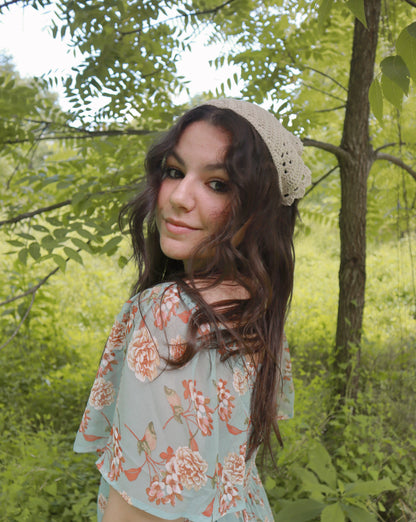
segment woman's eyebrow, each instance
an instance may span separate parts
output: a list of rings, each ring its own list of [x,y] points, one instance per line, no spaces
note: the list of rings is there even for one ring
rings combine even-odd
[[[219,163],[208,164],[203,167],[203,170],[211,171],[220,170],[226,170],[225,164],[222,162],[217,162]],[[170,156],[174,158],[182,167],[186,167],[186,164],[182,157],[174,150],[167,156],[168,160]]]

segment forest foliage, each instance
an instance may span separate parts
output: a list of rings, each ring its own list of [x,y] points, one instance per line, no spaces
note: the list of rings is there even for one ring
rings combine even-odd
[[[306,163],[312,168],[314,183],[301,205],[302,223],[298,226],[296,287],[287,329],[295,366],[297,397],[295,419],[281,426],[286,448],[278,451],[278,472],[265,466],[265,483],[278,520],[416,521],[416,443],[414,402],[416,301],[414,255],[416,192],[416,145],[414,84],[416,75],[416,10],[412,1],[383,2],[374,76],[369,92],[372,113],[369,120],[373,163],[367,182],[367,280],[364,317],[360,346],[349,346],[350,352],[360,349],[359,386],[347,381],[345,400],[339,409],[330,383],[334,376],[334,345],[338,297],[337,278],[341,251],[338,232],[341,186],[336,151],[342,137],[348,87],[348,75],[355,17],[365,25],[364,0],[280,1],[230,0],[222,3],[211,0],[188,2],[75,2],[21,2],[42,9],[53,4],[57,12],[51,31],[56,38],[66,35],[84,57],[70,78],[21,78],[9,58],[3,57],[0,66],[0,199],[1,268],[0,309],[0,427],[0,499],[4,520],[93,520],[97,479],[92,461],[72,454],[72,442],[108,329],[123,300],[127,298],[133,276],[127,239],[118,228],[118,214],[122,204],[141,188],[146,147],[185,109],[174,102],[179,92],[186,92],[186,78],[178,77],[177,62],[200,32],[208,42],[223,42],[224,53],[213,60],[213,67],[237,66],[241,73],[218,86],[216,93],[203,93],[190,103],[226,94],[237,84],[243,98],[267,105],[290,129],[304,138]],[[73,109],[63,112],[50,88],[62,80]]]

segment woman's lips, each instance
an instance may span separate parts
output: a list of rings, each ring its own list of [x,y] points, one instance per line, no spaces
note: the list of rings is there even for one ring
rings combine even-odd
[[[181,234],[188,233],[197,229],[183,222],[167,219],[165,219],[165,222],[166,228],[170,233],[177,234]]]

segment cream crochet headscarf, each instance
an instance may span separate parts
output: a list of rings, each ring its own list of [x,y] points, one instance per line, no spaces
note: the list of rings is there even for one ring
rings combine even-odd
[[[283,198],[283,204],[288,206],[292,204],[295,199],[299,199],[303,197],[305,193],[305,188],[311,184],[311,172],[305,165],[301,158],[303,147],[301,140],[286,129],[283,126],[271,113],[256,105],[245,101],[228,98],[224,99],[209,100],[203,104],[212,105],[219,108],[230,109],[244,118],[253,126],[260,135],[266,144],[270,152],[278,173],[280,187]]]

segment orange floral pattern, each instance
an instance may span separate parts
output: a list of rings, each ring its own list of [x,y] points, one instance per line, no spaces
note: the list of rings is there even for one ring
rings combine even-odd
[[[221,362],[220,350],[199,350],[192,360],[180,369],[166,369],[164,361],[181,357],[185,351],[188,319],[197,308],[196,304],[174,284],[164,283],[143,292],[126,303],[111,330],[80,426],[75,444],[76,451],[95,451],[98,458],[96,465],[102,476],[97,505],[98,522],[103,518],[110,485],[117,490],[128,503],[161,518],[180,518],[196,522],[220,520],[224,522],[239,521],[272,522],[273,518],[262,483],[257,473],[254,456],[246,462],[246,453],[250,422],[249,416],[251,396],[257,369],[249,357],[232,356],[226,363]],[[281,366],[282,378],[278,398],[280,419],[292,416],[293,390],[289,353],[286,343]],[[206,324],[197,332],[200,337],[210,333]]]
[[[179,334],[178,336],[170,341],[169,348],[170,356],[173,360],[180,359],[184,353],[186,348],[186,340],[182,337]]]
[[[159,356],[155,342],[150,335],[146,327],[142,327],[135,331],[132,339],[128,347],[128,353],[127,358],[129,368],[134,371],[136,378],[143,382],[147,379],[151,381],[156,377],[160,361]]]
[[[115,390],[113,384],[102,377],[97,377],[93,385],[90,396],[89,403],[94,409],[98,410],[102,410],[106,406],[108,406],[112,404],[115,398]]]

